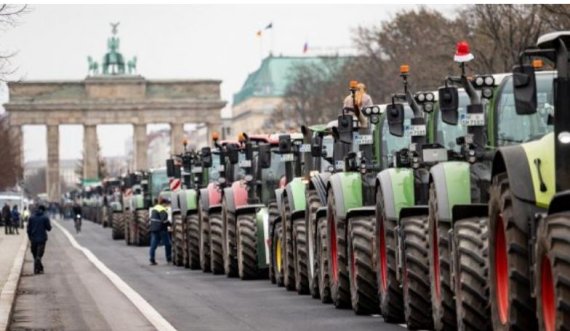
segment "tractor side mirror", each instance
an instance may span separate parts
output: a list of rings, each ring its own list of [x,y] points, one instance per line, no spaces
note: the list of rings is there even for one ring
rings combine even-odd
[[[175,177],[174,162],[174,160],[172,159],[167,159],[166,161],[166,165],[167,177]]]
[[[438,92],[439,96],[439,106],[443,122],[450,125],[457,125],[458,121],[458,110],[459,104],[458,89],[455,87],[441,87]]]
[[[239,152],[236,146],[232,144],[228,144],[226,148],[227,150],[227,157],[231,164],[237,164],[239,160]]]
[[[536,113],[537,109],[537,94],[536,81],[534,69],[531,65],[517,65],[513,67],[513,88],[514,92],[516,113],[519,115],[530,115]]]
[[[280,135],[279,138],[279,153],[283,154],[290,153],[292,149],[292,144],[290,135]]]
[[[264,169],[270,168],[271,164],[271,149],[270,145],[264,144],[259,146],[259,155],[258,155],[260,167]]]
[[[393,103],[387,105],[386,112],[387,120],[390,134],[394,136],[401,137],[404,135],[404,105],[399,103]]]
[[[338,140],[343,143],[350,144],[352,143],[353,127],[353,119],[352,115],[340,115],[338,118],[338,124],[337,128],[338,136]]]
[[[313,138],[311,146],[311,156],[314,157],[321,157],[322,153],[322,137],[319,135],[318,135]]]
[[[202,165],[204,168],[208,168],[212,167],[212,162],[213,164],[211,149],[210,147],[203,147],[201,150],[201,155]]]
[[[178,165],[177,167],[175,164],[174,169],[174,178],[181,178],[181,167]]]

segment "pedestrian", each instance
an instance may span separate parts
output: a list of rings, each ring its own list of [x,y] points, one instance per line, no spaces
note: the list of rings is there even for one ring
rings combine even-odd
[[[19,213],[17,205],[14,205],[11,213],[12,225],[15,234],[19,235],[20,219],[20,213]]]
[[[150,265],[156,265],[155,252],[160,242],[164,245],[167,263],[172,262],[171,251],[171,244],[168,229],[169,224],[167,207],[170,203],[169,198],[161,196],[158,200],[158,203],[152,208],[149,222],[150,222],[149,228],[150,232]]]
[[[367,121],[361,110],[366,107],[372,106],[373,104],[371,97],[367,93],[367,89],[365,83],[357,83],[354,97],[352,93],[345,98],[343,104],[343,108],[349,110],[349,114],[354,115],[358,120],[360,126],[363,127],[367,125]]]
[[[22,213],[22,220],[21,225],[23,229],[24,225],[24,224],[28,222],[30,215],[29,211],[27,206],[24,206],[24,209]]]
[[[31,251],[34,258],[34,273],[39,274],[44,273],[44,270],[42,262],[42,258],[44,254],[47,240],[47,232],[51,230],[51,224],[49,219],[46,214],[46,206],[40,205],[34,215],[30,219],[27,226],[27,231],[28,237],[31,243]]]
[[[12,234],[13,232],[11,226],[11,213],[9,205],[6,203],[5,203],[2,209],[2,216],[1,214],[4,223],[5,229],[5,234]]]

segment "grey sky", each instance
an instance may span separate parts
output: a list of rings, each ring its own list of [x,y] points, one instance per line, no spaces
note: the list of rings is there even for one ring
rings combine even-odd
[[[40,5],[31,7],[31,12],[25,15],[18,26],[3,32],[0,47],[4,50],[19,52],[11,61],[18,70],[12,79],[83,79],[88,71],[86,58],[89,54],[99,61],[106,49],[106,40],[110,33],[110,22],[120,21],[119,32],[121,52],[128,58],[137,55],[139,73],[148,78],[214,78],[223,80],[221,96],[231,104],[231,95],[239,90],[248,74],[257,68],[261,61],[260,42],[255,33],[272,21],[274,29],[266,32],[263,38],[263,55],[267,54],[271,45],[271,31],[274,35],[273,54],[301,55],[305,41],[312,47],[351,46],[351,28],[377,24],[393,16],[399,9],[416,7],[412,5],[183,5],[170,6],[130,5],[119,6],[111,5]],[[124,141],[133,134],[130,126],[106,126],[98,129],[99,137],[103,155],[121,155],[124,151]],[[24,130],[25,160],[46,159],[45,127],[27,126]],[[60,130],[60,158],[76,158],[81,156],[83,129],[79,126],[63,126]],[[429,6],[450,14],[456,5]]]

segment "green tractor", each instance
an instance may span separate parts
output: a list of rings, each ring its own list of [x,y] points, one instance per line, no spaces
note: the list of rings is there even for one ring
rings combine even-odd
[[[121,191],[122,182],[121,178],[110,178],[104,181],[104,204],[106,211],[105,223],[112,228],[112,239],[117,240],[124,239],[124,226],[122,217],[123,209],[123,203],[122,199],[123,197]]]
[[[540,37],[535,48],[525,50],[521,55],[520,65],[514,66],[511,91],[514,95],[516,111],[522,118],[517,129],[522,130],[529,129],[520,123],[538,120],[543,123],[554,123],[554,131],[537,140],[516,146],[500,147],[493,161],[491,195],[489,206],[489,258],[490,274],[489,281],[492,325],[495,330],[507,330],[526,329],[551,331],[567,329],[570,319],[570,286],[568,280],[570,276],[570,217],[568,204],[570,200],[570,73],[568,48],[570,44],[570,31],[549,33]],[[557,76],[550,86],[550,93],[541,92],[540,76],[535,73],[533,67],[525,63],[527,58],[545,58],[553,63],[557,70]]]

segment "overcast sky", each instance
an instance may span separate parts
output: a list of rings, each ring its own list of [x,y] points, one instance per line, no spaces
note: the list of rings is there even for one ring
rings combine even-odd
[[[272,45],[274,55],[301,55],[304,43],[314,48],[330,48],[351,46],[351,30],[357,27],[375,25],[392,17],[399,9],[416,7],[412,5],[188,5],[165,6],[135,5],[126,6],[104,5],[41,5],[31,7],[29,13],[22,17],[18,26],[1,32],[1,50],[18,52],[11,62],[18,69],[12,79],[35,80],[84,79],[87,73],[86,58],[89,54],[99,61],[106,50],[106,41],[111,33],[109,22],[119,22],[120,51],[128,58],[138,56],[138,72],[147,78],[213,78],[222,80],[222,98],[231,105],[232,94],[238,91],[249,73],[255,70]],[[124,153],[124,141],[132,135],[131,126],[102,126],[98,130],[103,156],[120,155]],[[45,126],[24,126],[25,161],[46,159]],[[77,158],[81,156],[83,131],[81,126],[61,126],[60,131],[60,159]],[[266,31],[260,42],[255,32],[272,22],[274,29]],[[431,6],[447,14],[453,13],[454,5]],[[156,130],[162,126],[153,126],[148,130]],[[309,51],[308,55],[317,53]]]

